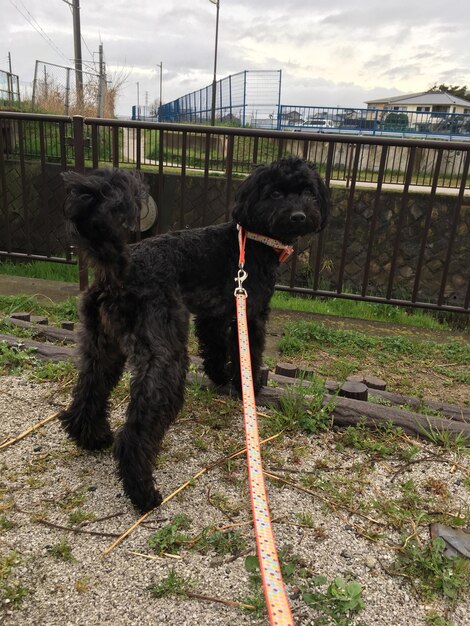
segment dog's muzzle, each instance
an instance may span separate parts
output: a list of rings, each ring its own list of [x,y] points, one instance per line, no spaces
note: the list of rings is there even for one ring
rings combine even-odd
[[[305,213],[301,211],[297,211],[293,213],[292,213],[289,220],[295,223],[301,223],[305,222],[307,218],[306,217]]]

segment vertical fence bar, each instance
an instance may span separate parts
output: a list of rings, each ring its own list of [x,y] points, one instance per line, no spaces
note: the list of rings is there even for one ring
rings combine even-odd
[[[2,211],[5,216],[7,247],[7,252],[11,254],[12,246],[10,224],[10,215],[8,203],[6,168],[6,161],[5,156],[7,153],[8,140],[7,135],[10,131],[10,126],[6,120],[0,119],[0,176],[2,191]]]
[[[99,128],[97,125],[93,125],[91,129],[92,153],[92,165],[94,169],[98,168],[99,164]]]
[[[142,156],[142,137],[141,133],[142,129],[138,127],[135,131],[136,152],[135,157],[136,165],[136,169],[140,170],[141,168]],[[145,129],[144,132],[145,134]]]
[[[436,193],[440,172],[443,155],[443,150],[439,148],[434,166],[434,172],[428,207],[422,234],[422,238],[415,277],[411,301],[416,302],[419,289],[422,270],[426,248],[427,240],[429,232]]]
[[[321,267],[321,263],[325,236],[325,230],[322,230],[319,236],[317,236],[316,241],[317,246],[316,250],[314,271],[313,286],[314,291],[318,290]],[[324,179],[328,188],[330,187],[332,168],[335,146],[335,142],[330,142],[328,146],[326,169]]]
[[[232,200],[232,185],[233,163],[234,141],[234,135],[228,135],[227,142],[226,172],[226,181],[225,204],[225,218],[228,222],[230,218],[230,212]]]
[[[259,141],[259,137],[257,136],[254,137],[253,150],[253,163],[256,164],[258,163],[258,159]]]
[[[159,129],[158,134],[158,153],[159,157],[158,170],[158,184],[157,205],[161,213],[163,204],[164,174],[164,148],[165,134],[163,129]],[[159,219],[157,230],[158,234],[162,232],[162,225]]]
[[[84,118],[81,116],[73,116],[73,134],[74,156],[75,161],[74,168],[79,173],[85,173],[84,144],[85,133],[84,132]],[[82,253],[79,251],[78,257],[79,279],[79,286],[81,292],[88,287],[88,270],[86,262]]]
[[[26,192],[26,174],[25,151],[25,141],[23,120],[18,120],[18,131],[19,151],[20,165],[21,187],[21,194],[23,206],[24,227],[26,239],[26,251],[29,256],[32,252],[31,243],[31,228],[29,204]]]
[[[44,212],[45,217],[46,205],[47,207],[46,196],[47,183],[46,172],[46,150],[44,128],[44,122],[40,120],[39,125],[40,154],[41,173],[40,188],[39,196],[41,205],[40,208],[40,213]],[[47,229],[47,256],[52,256],[51,235],[51,229]]]
[[[113,126],[111,130],[112,130],[112,161],[113,167],[118,168],[120,160],[119,157],[119,126]]]
[[[66,123],[59,121],[59,131],[60,153],[60,161],[62,169],[65,171],[67,166],[67,157],[66,134]]]
[[[186,195],[186,175],[187,153],[187,132],[182,132],[182,148],[181,171],[181,195],[180,216],[179,225],[182,230],[185,224]]]
[[[470,150],[468,150],[466,155],[464,167],[462,173],[461,184],[454,212],[454,217],[449,237],[449,240],[446,257],[444,265],[442,278],[438,300],[438,305],[442,305],[444,300],[444,296],[448,275],[449,268],[456,234],[466,187],[466,182],[468,177],[470,165]]]
[[[358,167],[361,150],[361,146],[356,144],[355,148],[354,161],[352,167],[352,173],[348,201],[342,248],[340,267],[338,275],[337,293],[341,293],[342,291],[345,267],[349,233],[351,224],[354,201],[354,197],[356,184]]]
[[[374,201],[373,213],[370,226],[368,246],[361,293],[364,298],[368,290],[368,286],[370,270],[370,265],[374,240],[376,227],[378,219],[383,181],[388,150],[387,146],[382,146],[382,150],[381,155],[378,174],[377,186]]]
[[[392,296],[393,286],[401,241],[401,235],[407,209],[408,205],[409,188],[411,183],[416,153],[416,146],[410,147],[409,157],[405,180],[398,222],[393,255],[391,263],[386,299],[391,299]]]

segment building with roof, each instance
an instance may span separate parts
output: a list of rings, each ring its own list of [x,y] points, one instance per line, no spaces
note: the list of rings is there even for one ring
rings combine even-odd
[[[431,90],[426,92],[410,94],[366,101],[367,109],[392,110],[399,111],[420,112],[462,114],[470,114],[470,100],[465,99],[440,90]]]

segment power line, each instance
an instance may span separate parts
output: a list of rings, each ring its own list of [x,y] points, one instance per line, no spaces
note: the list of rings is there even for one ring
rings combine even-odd
[[[63,53],[53,41],[45,32],[37,21],[32,15],[22,2],[23,9],[27,12],[27,16],[13,0],[9,0],[11,5],[19,12],[22,16],[54,50],[68,62],[69,58]]]

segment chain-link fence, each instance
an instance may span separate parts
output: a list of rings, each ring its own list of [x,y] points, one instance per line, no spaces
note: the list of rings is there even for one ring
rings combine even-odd
[[[18,76],[9,72],[0,69],[0,100],[11,102],[20,102],[19,80]]]
[[[52,113],[68,115],[78,114],[102,117],[114,117],[114,99],[106,87],[106,80],[104,75],[82,70],[78,71],[72,68],[36,60],[33,86],[32,103],[35,108]]]
[[[216,82],[215,117],[217,123],[224,123],[243,127],[248,126],[260,128],[276,128],[279,113],[281,85],[281,70],[266,70],[254,71],[250,70],[231,75]],[[159,108],[159,121],[170,122],[203,123],[210,123],[212,110],[212,85],[185,95]]]

